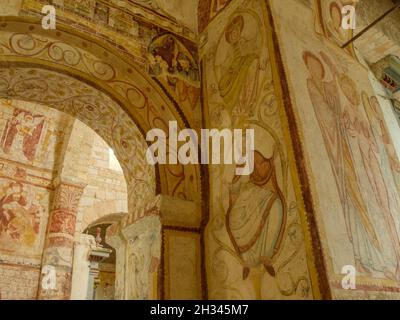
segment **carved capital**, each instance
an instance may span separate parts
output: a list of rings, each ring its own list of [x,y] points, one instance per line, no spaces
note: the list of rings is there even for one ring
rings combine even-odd
[[[57,184],[55,189],[55,193],[54,200],[53,210],[67,210],[76,213],[79,203],[81,197],[83,193],[84,189],[86,185],[82,184],[75,184],[67,182],[62,181]]]

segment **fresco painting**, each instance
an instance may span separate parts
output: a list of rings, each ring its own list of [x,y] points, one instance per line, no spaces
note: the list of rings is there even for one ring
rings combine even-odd
[[[1,144],[4,153],[8,154],[12,152],[18,155],[24,156],[26,160],[33,161],[35,157],[39,142],[41,138],[44,125],[45,125],[45,118],[41,115],[35,115],[27,111],[15,108],[13,116],[7,123],[2,135]]]
[[[0,182],[0,249],[8,253],[23,252],[31,253],[39,250],[41,229],[41,224],[42,220],[46,215],[47,210],[46,206],[47,194],[39,189],[20,182],[2,180]]]
[[[291,71],[289,87],[304,150],[304,162],[311,182],[312,195],[315,206],[318,229],[323,246],[328,276],[334,298],[349,298],[354,299],[380,297],[396,297],[400,283],[400,233],[399,161],[383,116],[382,107],[369,80],[367,68],[355,59],[353,47],[343,52],[336,44],[346,40],[345,35],[341,36],[334,32],[334,14],[344,5],[344,1],[316,1],[311,9],[296,3],[288,15],[276,14],[280,20],[277,30],[285,68]],[[341,285],[342,269],[346,266],[354,266],[357,276],[357,290],[345,291]],[[300,19],[290,27],[285,24],[295,17],[299,17],[299,13],[305,23],[312,17],[319,16],[318,28],[308,23],[302,24]],[[301,41],[296,30],[301,25],[306,27],[307,41]],[[276,0],[272,7],[273,15],[283,9]]]
[[[348,235],[354,249],[354,253],[357,270],[362,273],[369,275],[375,270],[382,273],[390,279],[399,279],[399,256],[398,252],[400,245],[395,225],[393,209],[398,208],[398,199],[393,199],[392,209],[389,199],[386,185],[380,167],[378,144],[372,132],[370,124],[362,111],[361,96],[357,89],[355,82],[344,73],[340,74],[328,56],[322,52],[321,56],[326,62],[326,68],[318,57],[309,52],[304,52],[304,60],[311,75],[308,81],[308,89],[324,139],[342,204]],[[369,187],[376,204],[375,210],[370,209],[366,202],[373,200],[364,196],[360,189]],[[329,72],[333,72],[333,80],[329,82],[325,81]],[[362,177],[367,177],[369,185],[361,184]],[[354,160],[360,160],[361,166],[357,166]],[[363,92],[364,100],[367,93]]]
[[[207,41],[200,56],[205,64],[205,86],[207,90],[206,100],[210,127],[216,128],[255,129],[255,169],[252,175],[240,177],[234,175],[235,165],[211,166],[211,216],[207,231],[208,281],[210,289],[209,298],[260,299],[276,299],[283,298],[312,299],[313,295],[307,261],[303,230],[301,225],[300,214],[301,207],[296,198],[285,138],[285,125],[283,121],[281,106],[276,102],[275,80],[273,79],[267,33],[268,24],[264,17],[265,7],[261,1],[237,1],[226,11],[217,16],[212,22],[221,28],[210,28],[207,33]]]

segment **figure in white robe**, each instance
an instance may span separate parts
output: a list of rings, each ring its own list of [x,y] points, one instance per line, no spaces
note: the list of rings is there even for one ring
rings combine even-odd
[[[275,270],[273,266],[274,260],[281,247],[284,232],[287,218],[285,200],[277,182],[273,159],[266,159],[259,152],[255,151],[254,159],[255,165],[253,174],[249,176],[236,176],[230,189],[230,204],[226,218],[226,227],[230,238],[234,246],[236,252],[242,261],[243,267],[243,279],[247,278],[251,269],[263,265],[270,275],[275,277]]]

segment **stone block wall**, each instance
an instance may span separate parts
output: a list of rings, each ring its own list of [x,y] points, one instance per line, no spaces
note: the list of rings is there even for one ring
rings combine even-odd
[[[83,220],[83,228],[103,215],[127,211],[127,188],[123,173],[116,159],[110,160],[113,156],[107,144],[91,129],[79,121],[59,111],[40,105],[18,101],[0,100],[0,299],[37,299],[43,250],[45,243],[47,226],[55,187],[60,179],[77,184],[83,183],[87,186],[81,199],[78,211],[78,224],[77,233],[82,230],[78,228]]]
[[[13,300],[15,299],[32,300],[36,299],[37,292],[39,280],[40,271],[39,267],[35,268],[18,265],[14,265],[0,264],[0,300]]]

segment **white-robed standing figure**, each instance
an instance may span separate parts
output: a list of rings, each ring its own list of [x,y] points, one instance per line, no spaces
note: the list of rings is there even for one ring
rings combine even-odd
[[[269,159],[265,158],[261,153],[255,150],[254,159],[254,172],[249,176],[235,176],[230,190],[229,207],[226,217],[226,227],[230,238],[237,254],[241,259],[243,266],[243,279],[247,278],[251,269],[263,265],[268,273],[275,278],[274,261],[281,247],[284,232],[286,224],[287,216],[285,201],[276,179],[276,174],[273,161],[273,157]]]

